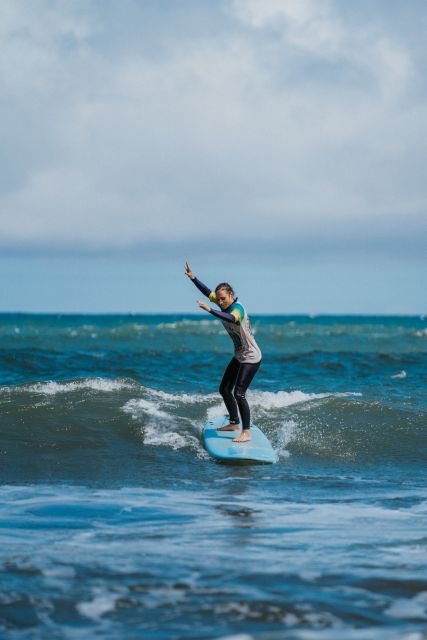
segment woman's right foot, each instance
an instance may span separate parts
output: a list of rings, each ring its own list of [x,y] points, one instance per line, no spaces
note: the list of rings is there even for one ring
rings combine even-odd
[[[240,430],[240,424],[230,424],[217,428],[218,431],[229,431]]]

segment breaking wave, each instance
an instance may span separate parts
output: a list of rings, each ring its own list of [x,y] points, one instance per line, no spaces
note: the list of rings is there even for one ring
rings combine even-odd
[[[61,382],[52,381],[0,388],[0,408],[4,417],[0,448],[6,456],[14,446],[16,454],[37,448],[52,456],[74,451],[77,447],[96,450],[100,447],[110,450],[124,445],[131,439],[137,447],[162,447],[172,451],[189,450],[202,457],[206,455],[201,443],[201,429],[207,420],[224,413],[224,407],[217,393],[199,394],[171,393],[141,385],[130,379],[85,378]],[[418,460],[425,457],[427,433],[425,415],[409,408],[404,410],[365,400],[361,393],[306,393],[300,390],[271,392],[257,390],[248,392],[253,421],[268,435],[281,459],[297,455],[332,458],[372,460],[379,458]]]

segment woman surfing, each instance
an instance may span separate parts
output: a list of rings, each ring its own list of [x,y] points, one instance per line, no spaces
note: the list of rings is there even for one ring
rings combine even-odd
[[[196,278],[187,261],[185,267],[185,275],[189,277],[200,291],[213,303],[219,306],[221,310],[212,309],[208,304],[202,301],[197,301],[200,308],[220,319],[234,343],[234,355],[226,369],[219,389],[229,414],[229,424],[219,428],[218,431],[229,431],[240,430],[239,412],[242,424],[242,433],[232,441],[236,442],[245,442],[251,440],[250,429],[250,409],[245,394],[261,363],[262,354],[253,336],[250,321],[245,308],[239,303],[232,287],[226,282],[219,283],[214,292]]]

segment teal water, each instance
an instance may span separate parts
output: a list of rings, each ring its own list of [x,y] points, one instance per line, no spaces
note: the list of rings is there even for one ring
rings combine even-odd
[[[322,640],[332,638],[422,640],[427,638],[427,398],[427,319],[423,317],[253,317],[253,327],[265,357],[248,395],[254,421],[270,439],[278,455],[277,465],[222,465],[211,460],[201,445],[201,427],[208,418],[223,412],[217,387],[231,354],[231,342],[218,321],[200,316],[74,316],[3,314],[0,319],[0,638],[213,638]]]

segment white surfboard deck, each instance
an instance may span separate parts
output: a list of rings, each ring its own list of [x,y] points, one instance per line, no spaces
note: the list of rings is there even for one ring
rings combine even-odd
[[[211,419],[205,425],[203,431],[203,442],[206,449],[211,456],[218,460],[230,462],[251,462],[273,463],[277,462],[277,455],[268,439],[259,428],[252,424],[250,428],[251,440],[247,442],[241,443],[232,442],[232,440],[242,432],[240,430],[228,431],[217,431],[218,427],[224,426],[229,423],[229,417],[223,415]]]

